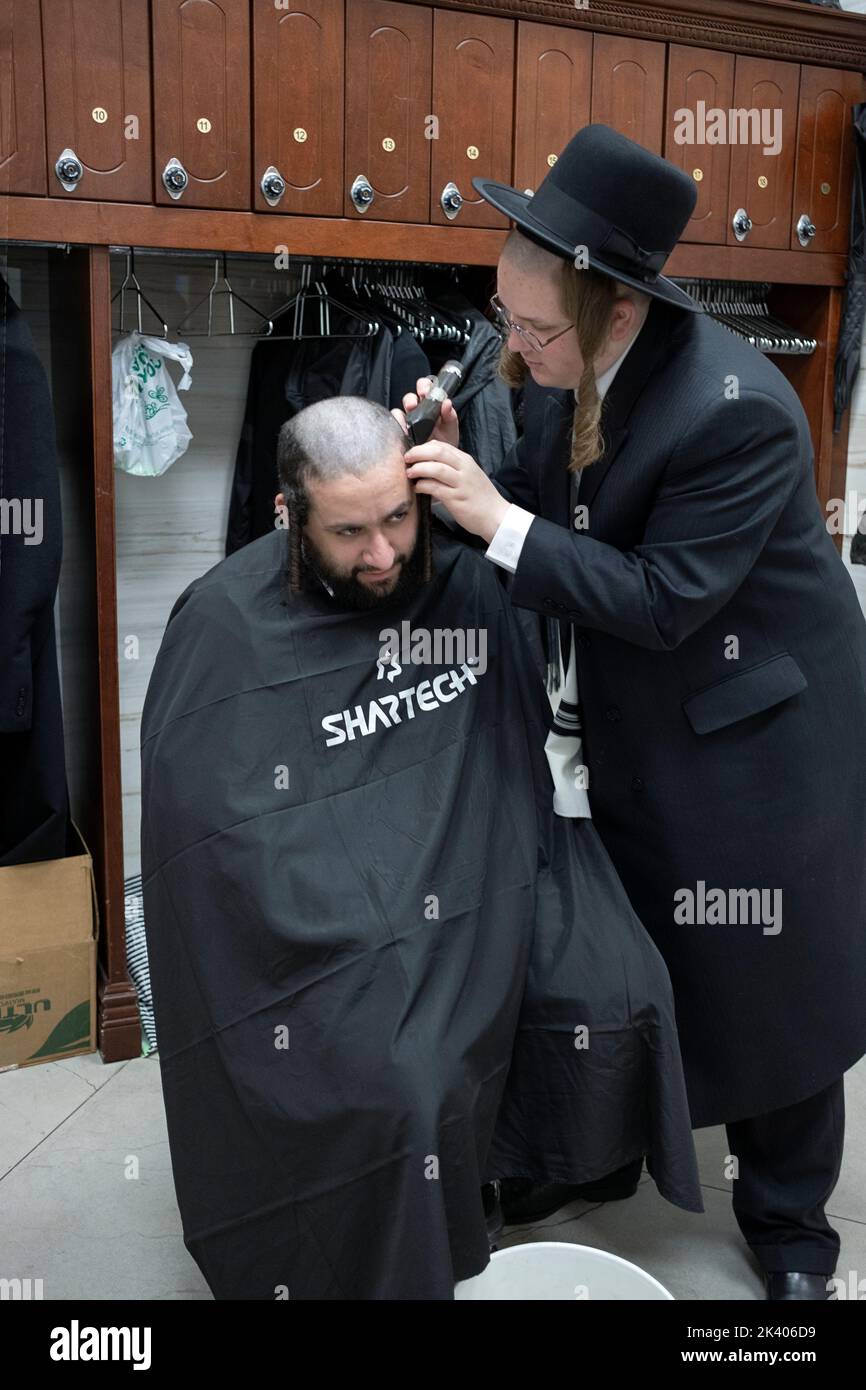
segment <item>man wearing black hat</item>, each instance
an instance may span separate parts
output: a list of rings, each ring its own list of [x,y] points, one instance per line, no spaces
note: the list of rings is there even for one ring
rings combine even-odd
[[[730,1154],[716,1178],[732,1181],[734,1213],[774,1299],[824,1299],[841,1243],[823,1213],[841,1166],[844,1122],[843,1073],[866,1052],[866,803],[853,750],[866,746],[866,624],[817,502],[807,418],[791,385],[768,359],[708,316],[660,271],[692,214],[697,195],[691,177],[608,127],[595,124],[576,133],[533,196],[484,179],[472,180],[481,196],[516,222],[500,259],[494,308],[506,333],[500,372],[513,386],[525,379],[524,431],[492,482],[460,448],[456,415],[446,407],[434,439],[407,452],[408,473],[512,576],[512,601],[545,617],[555,684],[564,675],[546,749],[557,787],[555,809],[562,816],[591,815],[637,912],[666,960],[672,980],[693,1125],[726,1125]],[[578,1195],[631,1195],[640,1165],[592,1193],[568,1187],[505,1190],[506,1217],[532,1220]]]

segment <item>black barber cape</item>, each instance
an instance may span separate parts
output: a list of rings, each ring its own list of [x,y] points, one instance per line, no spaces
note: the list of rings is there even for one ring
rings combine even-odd
[[[481,1272],[490,1257],[479,1188],[495,1176],[590,1181],[646,1152],[648,1169],[665,1198],[689,1211],[703,1211],[666,968],[631,908],[591,823],[555,818],[544,747],[548,702],[494,568],[466,546],[436,533],[433,578],[412,600],[363,614],[340,611],[323,589],[291,597],[283,590],[288,534],[278,529],[240,550],[188,587],[174,605],[149,686],[142,721],[142,882],[160,1060],[174,1178],[186,1244],[218,1299],[451,1299],[455,1282]],[[436,648],[382,662],[383,630],[449,641],[455,629],[485,631],[487,647]]]

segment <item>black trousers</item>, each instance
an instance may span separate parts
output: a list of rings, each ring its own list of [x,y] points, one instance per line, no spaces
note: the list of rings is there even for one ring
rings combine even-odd
[[[730,1153],[739,1159],[739,1176],[733,1180],[733,1209],[741,1231],[765,1272],[798,1271],[832,1275],[836,1267],[841,1238],[829,1225],[823,1209],[838,1180],[842,1159],[844,1132],[844,1095],[842,1076],[826,1089],[795,1105],[725,1125]]]

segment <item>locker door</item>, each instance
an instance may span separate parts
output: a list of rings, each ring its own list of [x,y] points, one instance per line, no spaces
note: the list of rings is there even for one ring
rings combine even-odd
[[[11,194],[46,194],[46,186],[42,51],[39,7],[30,0],[0,0],[0,192]]]
[[[513,20],[436,9],[434,19],[433,112],[438,122],[438,137],[432,141],[430,222],[507,229],[510,221],[480,197],[470,182],[475,175],[511,184],[513,159],[513,101],[515,46],[515,26]]]
[[[273,0],[253,0],[253,68],[254,130],[253,203],[256,210],[334,216],[342,215],[344,60],[344,0],[294,0],[289,9],[277,10]]]
[[[517,27],[517,63],[515,125],[514,186],[522,190],[536,189],[574,134],[589,122],[592,66],[592,33],[557,26],[519,21]]]
[[[46,108],[49,192],[54,196],[92,200],[150,202],[152,149],[150,74],[150,45],[147,0],[41,0],[46,90]]]
[[[250,25],[248,0],[152,0],[154,89],[155,169],[156,202],[160,204],[222,209],[250,209],[251,150],[250,105]]]
[[[665,62],[665,47],[663,43],[597,33],[594,39],[591,120],[610,126],[655,153],[661,153]]]
[[[842,253],[848,250],[852,182],[855,142],[851,107],[864,100],[864,81],[861,73],[802,65],[800,75],[796,162],[790,248]]]
[[[734,54],[671,44],[669,50],[664,157],[692,176],[698,193],[695,210],[682,236],[682,241],[725,245],[727,236],[730,145],[708,143],[705,116],[714,110],[728,110],[732,105],[734,81]]]
[[[346,41],[346,147],[343,199],[346,217],[426,223],[429,217],[430,141],[427,135],[431,105],[431,68],[432,16],[429,8],[385,0],[350,0],[347,12]]]
[[[796,143],[799,68],[797,64],[760,58],[736,56],[734,99],[737,127],[727,132],[732,154],[727,227],[727,243],[763,248],[786,249],[790,246],[794,164]]]

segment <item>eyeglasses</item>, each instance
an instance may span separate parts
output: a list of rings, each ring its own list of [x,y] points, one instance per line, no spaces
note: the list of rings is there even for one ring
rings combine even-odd
[[[545,347],[572,329],[576,325],[572,324],[543,341],[534,334],[520,326],[510,317],[496,294],[491,297],[490,304],[499,328],[506,336],[512,331],[516,332],[532,350],[539,352],[543,351]]]

